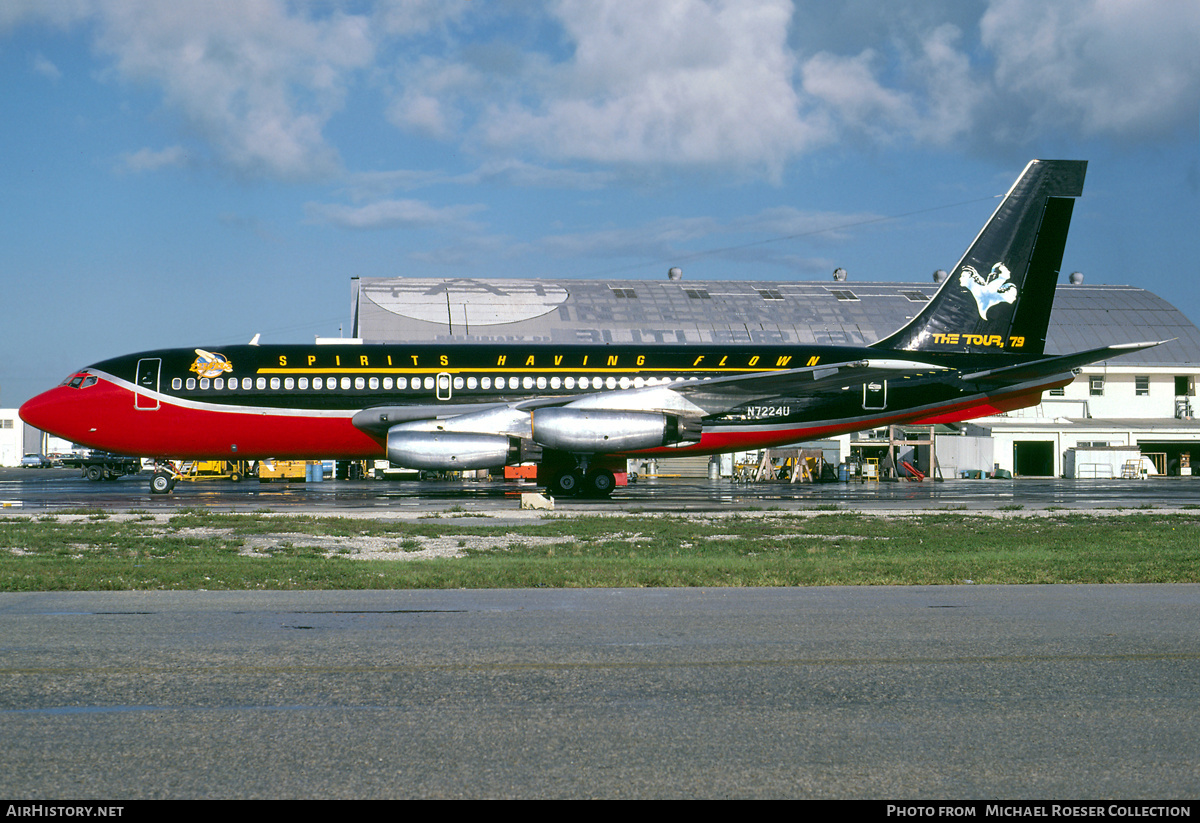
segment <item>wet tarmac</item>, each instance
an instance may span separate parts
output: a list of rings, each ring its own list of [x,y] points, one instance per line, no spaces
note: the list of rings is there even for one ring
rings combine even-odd
[[[1032,510],[1183,509],[1200,507],[1200,477],[1161,477],[1142,480],[1075,480],[1040,478],[874,483],[789,484],[783,483],[736,484],[728,480],[649,478],[616,490],[609,500],[557,499],[554,510],[572,512],[658,512],[834,509],[853,511],[940,510],[1000,511]],[[83,508],[160,510],[184,507],[205,507],[239,511],[466,511],[517,509],[522,493],[541,491],[539,486],[524,482],[464,481],[326,481],[305,483],[260,483],[254,480],[236,483],[226,480],[180,482],[170,495],[150,495],[148,474],[92,483],[68,469],[33,470],[0,469],[0,504],[7,508],[31,511]]]

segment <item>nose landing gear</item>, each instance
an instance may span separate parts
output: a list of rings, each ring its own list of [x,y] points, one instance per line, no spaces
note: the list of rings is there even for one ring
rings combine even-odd
[[[156,462],[153,468],[153,472],[150,481],[150,494],[167,494],[172,491],[180,475],[173,464]]]

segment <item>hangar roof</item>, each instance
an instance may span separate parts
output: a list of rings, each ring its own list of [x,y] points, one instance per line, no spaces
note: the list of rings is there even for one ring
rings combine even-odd
[[[354,336],[372,342],[455,341],[518,341],[560,343],[804,343],[864,345],[887,336],[916,314],[935,293],[939,284],[798,281],[572,280],[497,279],[355,278],[353,284]],[[1168,366],[1200,363],[1200,330],[1171,304],[1151,292],[1136,287],[1080,284],[1058,286],[1047,339],[1047,353],[1068,353],[1117,343],[1173,339],[1169,344],[1121,357],[1122,365]]]

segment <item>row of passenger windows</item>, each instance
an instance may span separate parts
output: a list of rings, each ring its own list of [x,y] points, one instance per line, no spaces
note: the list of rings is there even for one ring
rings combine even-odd
[[[685,379],[681,377],[615,377],[585,376],[579,377],[539,376],[482,378],[441,375],[411,378],[371,377],[331,377],[327,378],[257,377],[231,378],[227,381],[223,378],[186,378],[186,390],[217,390],[285,390],[368,390],[375,391],[448,389],[452,384],[454,390],[550,389],[555,390],[637,388],[664,384]],[[179,377],[172,379],[172,389],[177,391],[184,388],[184,381]]]

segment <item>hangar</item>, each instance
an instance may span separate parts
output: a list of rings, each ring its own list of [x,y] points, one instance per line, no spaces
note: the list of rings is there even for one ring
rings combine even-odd
[[[917,314],[939,287],[940,271],[930,284],[849,282],[840,268],[832,281],[685,281],[677,268],[664,280],[352,278],[352,337],[366,342],[496,342],[677,344],[682,343],[804,343],[863,345],[885,337]],[[1131,286],[1085,285],[1078,274],[1057,288],[1046,345],[1047,354],[1079,351],[1127,341],[1170,340],[1164,345],[1085,367],[1070,386],[1047,393],[1036,407],[958,425],[937,427],[935,449],[943,476],[1000,469],[1022,476],[1118,477],[1130,454],[1146,454],[1159,474],[1190,474],[1192,457],[1200,459],[1200,422],[1194,420],[1195,386],[1200,369],[1200,330],[1170,303],[1149,291]],[[839,460],[897,435],[870,431],[819,444]],[[679,474],[707,474],[709,457],[676,460]]]

